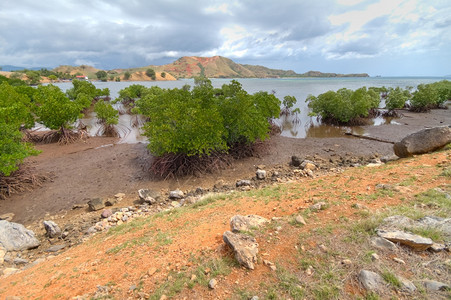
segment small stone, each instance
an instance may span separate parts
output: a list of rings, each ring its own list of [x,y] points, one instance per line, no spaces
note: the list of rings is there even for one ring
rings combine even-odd
[[[309,209],[312,211],[317,211],[326,209],[327,205],[325,202],[319,202],[314,204],[310,206],[309,205]]]
[[[46,231],[46,235],[51,238],[57,237],[61,235],[62,232],[60,228],[55,222],[51,221],[44,221],[43,223]]]
[[[14,264],[17,265],[22,265],[27,264],[30,262],[26,259],[20,258],[21,257],[16,257],[13,261]]]
[[[125,194],[123,193],[118,193],[113,196],[117,199],[119,199],[119,202],[124,196],[125,198]]]
[[[58,251],[63,249],[67,246],[65,244],[62,244],[58,245],[54,245],[49,248],[44,251],[46,252],[58,252]]]
[[[102,198],[92,198],[88,203],[89,207],[92,211],[96,211],[101,209],[105,207],[105,205]]]
[[[251,185],[251,181],[249,180],[240,180],[236,182],[236,187],[240,187],[249,186]]]
[[[147,275],[150,276],[151,276],[156,273],[157,269],[154,267],[153,267],[147,271]]]
[[[266,177],[266,172],[267,171],[263,170],[260,169],[256,171],[256,175],[257,179],[262,180],[264,180]]]
[[[246,231],[250,231],[256,228],[262,227],[264,225],[269,222],[268,219],[262,217],[257,215],[248,215],[244,216],[240,215],[235,215],[230,219],[230,223],[231,231],[233,232]]]
[[[211,279],[208,284],[209,288],[211,289],[215,289],[217,284],[217,280],[215,279]]]
[[[447,284],[440,282],[432,280],[423,280],[422,282],[426,289],[432,291],[444,291],[450,289],[451,287]]]
[[[380,291],[384,285],[384,281],[382,277],[378,274],[371,271],[365,270],[361,270],[358,276],[359,280],[365,289],[371,291]]]
[[[383,250],[396,251],[398,250],[398,247],[392,242],[384,238],[380,237],[373,237],[371,240],[371,245],[376,248]]]
[[[306,225],[306,221],[305,220],[301,215],[297,215],[295,219],[295,222],[298,224]]]
[[[316,169],[316,166],[314,162],[308,160],[304,160],[301,164],[300,167],[303,170],[307,170],[305,171],[309,170],[312,171]]]
[[[321,250],[321,251],[327,253],[328,251],[328,249],[325,245],[321,244],[317,247]]]
[[[259,297],[258,296],[254,296],[249,300],[259,300]]]
[[[180,190],[176,189],[178,190],[170,191],[169,196],[170,199],[180,199],[184,198],[184,193]]]
[[[372,253],[371,256],[372,261],[376,261],[380,259],[379,255],[375,253]]]
[[[169,298],[167,296],[163,294],[160,298],[159,300],[166,300]]]
[[[345,259],[341,261],[341,264],[349,266],[350,265],[352,265],[352,261],[349,259]]]
[[[110,198],[106,200],[105,203],[106,206],[113,206],[118,202],[118,198]]]
[[[438,252],[445,251],[447,249],[446,245],[442,244],[434,243],[433,244],[429,249],[434,252]]]
[[[3,274],[4,276],[8,276],[10,275],[18,272],[19,270],[20,269],[12,268],[6,268],[3,270]]]
[[[308,267],[305,272],[306,274],[306,275],[310,276],[312,275],[314,270],[312,266],[308,266]]]
[[[101,213],[101,217],[103,218],[107,218],[111,216],[112,216],[113,213],[111,209],[106,209]]]
[[[411,293],[415,292],[417,288],[416,287],[412,282],[400,276],[396,276],[398,280],[401,284],[401,290],[405,292]]]
[[[181,204],[177,201],[172,201],[171,204],[172,207],[176,208],[181,206]]]
[[[295,167],[299,167],[301,164],[301,160],[300,158],[296,156],[292,156],[291,159],[291,165]]]
[[[277,269],[277,268],[274,263],[271,262],[267,260],[263,260],[264,265],[268,266],[272,271],[276,271]]]
[[[12,221],[13,217],[14,219],[15,214],[13,213],[6,213],[1,215],[0,216],[0,220],[11,221]]]
[[[405,264],[405,261],[401,259],[394,257],[396,258],[393,258],[394,261],[401,264]]]
[[[195,281],[197,278],[198,277],[194,274],[193,273],[190,279],[190,281]]]
[[[161,196],[159,192],[157,192],[147,189],[142,189],[138,190],[138,193],[140,200],[146,203],[153,204],[157,203],[160,200]]]

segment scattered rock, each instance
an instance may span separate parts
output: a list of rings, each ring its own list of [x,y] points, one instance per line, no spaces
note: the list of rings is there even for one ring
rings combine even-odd
[[[427,290],[432,291],[444,291],[450,289],[451,287],[447,284],[440,282],[432,280],[423,280],[421,282]]]
[[[105,205],[102,198],[94,198],[90,200],[89,200],[88,204],[89,208],[93,211],[97,211],[104,208],[105,206]]]
[[[231,231],[233,232],[246,231],[250,231],[253,229],[258,228],[269,222],[269,220],[260,216],[256,215],[250,215],[244,216],[240,215],[236,215],[231,218],[230,223]]]
[[[398,247],[392,242],[384,238],[380,237],[373,237],[370,242],[372,246],[381,250],[396,251],[398,250]]]
[[[101,217],[103,218],[107,218],[110,217],[113,213],[111,209],[106,209],[101,213]]]
[[[429,249],[434,252],[438,252],[445,251],[447,249],[446,245],[442,244],[434,243],[433,244]]]
[[[366,270],[361,270],[358,276],[359,280],[365,289],[371,291],[381,291],[383,286],[384,286],[384,281],[382,277],[378,274],[374,272]]]
[[[394,152],[397,156],[402,157],[407,157],[411,156],[415,154],[421,154],[431,152],[438,149],[443,147],[449,143],[451,143],[451,128],[448,126],[444,126],[442,127],[438,127],[425,129],[414,133],[407,136],[400,141],[394,144]]]
[[[410,280],[407,280],[407,279],[400,276],[396,276],[398,280],[401,284],[401,291],[402,291],[406,292],[411,293],[415,292],[417,288],[416,287]]]
[[[113,196],[117,199],[119,200],[117,201],[121,201],[124,196],[125,198],[125,194],[123,193],[118,193]]]
[[[341,261],[341,264],[348,266],[352,265],[352,261],[349,259],[345,259]]]
[[[4,258],[7,252],[5,248],[1,245],[0,246],[0,267],[4,262]]]
[[[264,170],[259,169],[256,171],[256,175],[257,179],[262,180],[264,180],[266,177],[266,171]]]
[[[105,203],[106,206],[113,206],[118,202],[118,198],[110,198],[106,200]]]
[[[404,260],[400,259],[401,258],[394,257],[393,260],[398,263],[402,264],[406,264]]]
[[[433,242],[431,239],[422,237],[421,236],[408,233],[402,231],[394,230],[392,231],[378,230],[377,233],[380,237],[384,238],[393,242],[398,243],[409,246],[416,250],[420,251],[425,250],[432,246]]]
[[[236,182],[236,187],[250,186],[251,185],[251,181],[249,180],[240,180]]]
[[[208,287],[211,289],[215,289],[217,284],[217,280],[215,279],[211,279],[208,284]]]
[[[277,269],[277,268],[274,263],[271,262],[267,260],[263,260],[263,264],[269,267],[272,271],[276,271]]]
[[[12,221],[13,217],[14,219],[15,214],[13,213],[6,213],[1,215],[0,216],[0,220],[11,221]]]
[[[319,202],[309,206],[309,209],[312,211],[316,211],[323,210],[327,208],[327,203],[325,202]]]
[[[380,259],[379,255],[375,253],[372,253],[371,256],[372,261],[376,261]]]
[[[55,222],[51,221],[44,221],[43,223],[46,231],[46,236],[48,236],[50,238],[58,237],[61,236],[62,232],[60,228]]]
[[[18,257],[16,257],[15,259],[14,257],[13,263],[16,265],[24,265],[29,263],[30,262],[26,259]]]
[[[19,272],[17,271],[21,271],[19,269],[15,268],[6,268],[3,270],[3,274],[4,276],[8,276],[10,275]]]
[[[180,190],[176,189],[178,190],[170,191],[169,196],[170,199],[180,199],[184,198],[184,193]]]
[[[161,196],[159,192],[154,191],[147,189],[142,189],[138,190],[138,193],[140,200],[146,203],[153,204],[157,203],[160,200]]]
[[[295,219],[295,222],[298,224],[306,225],[306,221],[305,220],[301,215],[297,215]]]
[[[312,171],[316,169],[317,168],[314,162],[313,162],[309,160],[305,160],[301,163],[300,168],[303,170],[308,170]]]
[[[226,244],[234,250],[235,257],[240,264],[249,269],[253,270],[257,261],[258,248],[258,244],[255,238],[242,234],[238,233],[234,233],[230,231],[226,231],[223,235],[223,239]]]
[[[300,158],[296,156],[292,156],[291,159],[291,165],[295,167],[299,167],[300,166],[302,161],[301,160]]]
[[[67,246],[64,244],[60,244],[58,245],[54,245],[49,248],[44,251],[46,252],[57,252],[65,248]]]
[[[399,159],[399,157],[393,154],[394,155],[390,155],[384,156],[380,159],[382,161],[380,162],[387,163],[391,161],[395,161]]]
[[[151,276],[156,273],[157,269],[154,267],[153,267],[147,271],[147,275],[150,276]]]
[[[0,244],[8,251],[18,251],[35,248],[39,246],[40,244],[39,240],[35,237],[35,233],[32,231],[27,229],[22,225],[17,223],[9,222],[4,220],[0,220]]]

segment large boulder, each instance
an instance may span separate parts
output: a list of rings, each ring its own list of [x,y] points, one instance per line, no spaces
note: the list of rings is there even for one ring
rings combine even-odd
[[[449,143],[451,143],[451,128],[448,126],[441,127],[425,129],[409,135],[402,139],[401,141],[394,144],[394,151],[397,156],[402,157],[407,157],[411,156],[415,154],[421,154],[430,152],[438,149],[443,147]]]
[[[9,222],[4,220],[0,220],[0,245],[4,247],[8,251],[20,251],[35,248],[39,246],[40,244],[39,240],[36,238],[34,232],[26,228],[22,225],[17,223]]]
[[[226,231],[223,235],[224,242],[234,250],[235,257],[240,264],[247,268],[253,270],[255,267],[256,262],[257,264],[258,245],[257,241],[253,237],[238,233],[234,233],[230,231]]]

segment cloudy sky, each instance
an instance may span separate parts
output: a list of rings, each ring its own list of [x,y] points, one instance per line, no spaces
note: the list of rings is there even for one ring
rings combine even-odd
[[[239,63],[264,65],[271,68],[288,69],[301,73],[311,70],[340,73],[368,73],[372,76],[442,76],[451,74],[451,1],[445,0],[244,0],[66,0],[1,0],[0,5],[0,65],[15,65],[23,67],[44,67],[51,68],[64,64],[74,65],[87,64],[104,69],[123,68],[170,63],[182,56],[225,56]]]

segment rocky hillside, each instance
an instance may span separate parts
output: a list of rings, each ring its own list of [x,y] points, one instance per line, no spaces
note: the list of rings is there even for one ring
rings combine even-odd
[[[230,59],[221,56],[207,57],[197,57],[193,56],[189,57],[181,57],[172,63],[164,65],[151,65],[143,67],[124,69],[107,70],[108,75],[118,76],[122,80],[126,80],[124,76],[126,72],[132,74],[128,80],[135,81],[153,80],[144,74],[147,69],[153,69],[156,73],[156,80],[175,80],[179,78],[191,78],[197,76],[204,75],[209,78],[269,78],[292,77],[368,77],[367,73],[357,74],[347,74],[325,73],[315,71],[299,74],[291,70],[287,70],[271,69],[263,66],[243,64],[236,63]],[[78,67],[66,66],[61,66],[53,70],[55,71],[73,74],[81,74],[87,76],[91,79],[96,79],[95,73],[100,70],[93,67],[83,65]]]

